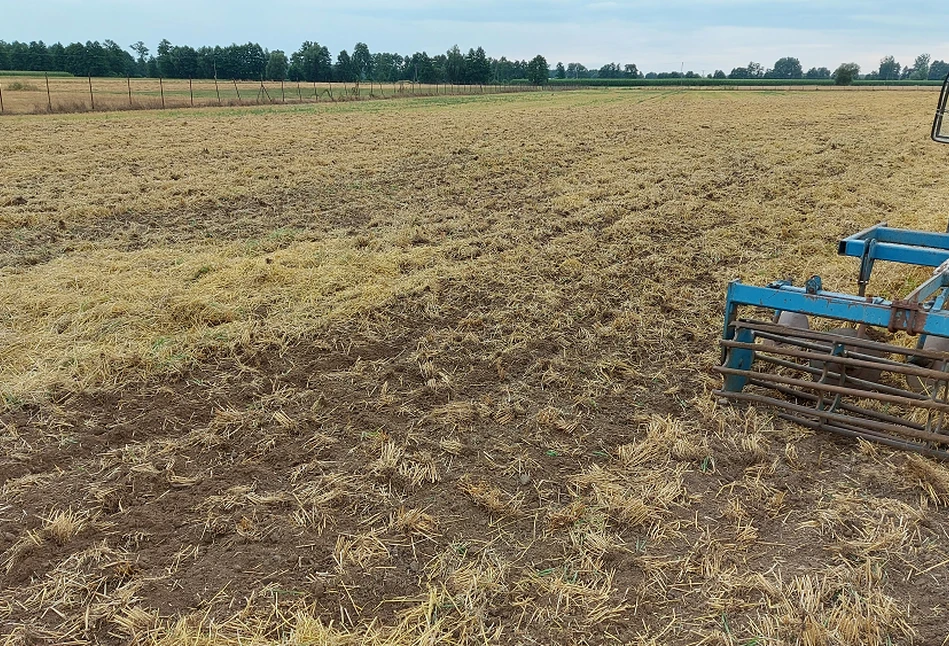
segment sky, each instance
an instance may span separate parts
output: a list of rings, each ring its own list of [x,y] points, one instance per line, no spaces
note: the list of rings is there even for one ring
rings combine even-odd
[[[372,52],[442,54],[456,43],[464,51],[482,45],[489,56],[528,60],[541,53],[553,67],[557,62],[578,62],[595,69],[607,63],[636,64],[641,71],[691,71],[708,74],[719,68],[726,72],[754,61],[767,68],[784,56],[797,57],[805,70],[815,66],[833,69],[842,62],[856,62],[864,73],[877,69],[881,58],[891,54],[904,66],[912,64],[918,54],[929,53],[933,60],[949,60],[949,1],[900,2],[871,0],[481,0],[349,0],[340,2],[284,0],[212,2],[205,0],[0,0],[0,40],[63,42],[112,39],[124,47],[141,39],[153,52],[163,37],[178,45],[194,46],[257,42],[265,48],[293,53],[305,39],[327,46],[333,55],[364,41]]]

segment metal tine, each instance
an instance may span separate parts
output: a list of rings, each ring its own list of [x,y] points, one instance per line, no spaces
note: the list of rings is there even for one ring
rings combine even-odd
[[[848,351],[846,356],[842,355],[830,355],[832,349],[811,344],[801,345],[801,347],[809,346],[814,351],[798,350],[754,343],[744,343],[732,340],[722,340],[721,345],[728,348],[745,349],[753,350],[758,353],[780,354],[797,358],[824,360],[823,356],[831,357],[827,361],[860,367],[885,369],[903,374],[908,374],[936,379],[947,377],[946,371],[935,370],[899,361],[894,361],[881,357]],[[766,338],[782,342],[787,342],[784,338],[769,334]],[[844,337],[849,340],[843,344],[848,344],[851,337]],[[816,353],[817,350],[826,354]]]
[[[776,325],[752,320],[742,319],[736,322],[736,327],[749,329],[758,332],[762,332],[779,335],[781,340],[788,336],[827,341],[833,343],[840,341],[840,337],[831,333]],[[856,337],[846,337],[846,344],[869,349],[917,357],[922,357],[940,360],[949,360],[949,354],[943,352],[903,347]]]
[[[859,379],[848,374],[845,375],[847,382],[860,386],[865,390],[909,397],[923,401],[932,399],[922,394],[877,382]],[[825,375],[825,370],[761,355],[757,360],[815,375]],[[838,363],[839,356],[832,359],[821,359],[825,364]],[[841,374],[836,372],[828,371],[827,374],[832,376]],[[813,358],[817,359],[825,355],[814,355]]]
[[[947,393],[949,393],[949,382],[937,381],[932,390],[931,401],[937,401],[936,396],[941,388],[943,391],[943,395],[941,401],[945,402],[946,400]],[[940,411],[938,414],[938,420],[936,424],[936,431],[941,430],[945,416],[945,412]],[[930,410],[927,414],[926,430],[933,430],[931,423],[934,413]]]
[[[858,337],[836,337],[833,341],[826,344],[812,343],[788,336],[763,332],[755,332],[756,337],[773,341],[780,344],[797,346],[808,351],[828,354],[832,353],[836,345],[853,346],[857,345],[851,341]],[[906,366],[907,362],[887,358],[875,355],[858,352],[851,348],[847,348],[847,356],[856,360],[870,361],[876,364],[883,364],[897,367]],[[877,351],[889,354],[905,354],[906,349],[888,344],[880,344],[886,348]],[[731,340],[722,340],[722,345],[732,347],[731,344],[739,343]],[[781,351],[769,348],[759,347],[759,351]],[[924,370],[921,366],[913,366]],[[912,356],[918,356],[914,352]]]
[[[762,378],[779,383],[825,392],[852,396],[864,399],[872,399],[907,406],[949,411],[949,403],[937,402],[927,398],[917,399],[877,392],[850,388],[823,383],[792,378],[747,370],[734,369],[716,365],[715,370],[721,373],[741,376]]]
[[[857,430],[831,424],[818,422],[786,413],[779,413],[777,417],[816,430],[827,430],[847,437],[858,438],[887,445],[893,448],[907,450],[943,460],[949,460],[949,452],[930,447],[926,445],[909,441],[904,441],[874,432],[868,429],[861,429]]]
[[[808,417],[815,417],[832,421],[838,423],[852,423],[855,418],[842,414],[814,409],[771,397],[750,393],[715,390],[714,395],[732,399],[757,403],[802,414]],[[869,419],[860,420],[866,428],[884,432],[890,432],[905,437],[918,440],[934,442],[941,444],[949,443],[949,436],[913,429],[901,424],[893,424]]]
[[[793,345],[811,351],[822,353],[831,353],[836,345],[856,345],[850,341],[858,337],[839,337],[825,345],[803,341],[791,336],[755,331],[756,337],[765,339],[780,343]],[[853,355],[856,359],[873,361],[875,363],[884,363],[889,365],[900,366],[905,365],[905,362],[889,359],[848,350],[848,355]],[[882,344],[887,348],[886,352],[892,354],[902,354],[902,350],[888,344]],[[730,340],[722,340],[722,345],[729,346],[737,342]]]
[[[905,425],[918,430],[925,430],[924,425],[896,416],[851,404],[845,402],[840,405],[841,409],[857,414],[862,415],[886,422]],[[777,384],[755,379],[750,379],[749,383],[761,387],[771,388],[787,396],[803,399],[813,402],[819,401],[819,397],[811,393],[796,390]]]

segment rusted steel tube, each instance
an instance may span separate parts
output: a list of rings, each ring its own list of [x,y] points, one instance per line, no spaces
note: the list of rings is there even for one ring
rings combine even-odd
[[[862,390],[880,392],[922,400],[929,400],[932,398],[916,392],[886,385],[879,382],[860,379],[848,374],[844,374],[846,381],[857,386]],[[822,377],[826,372],[822,369],[782,360],[772,357],[758,356],[756,360]],[[826,374],[831,378],[840,377],[841,373],[828,370]],[[757,374],[767,377],[769,373],[762,372]],[[832,361],[827,359],[826,363],[836,363],[836,358]]]
[[[748,320],[740,320],[735,323],[735,328],[744,328],[780,336],[779,341],[787,336],[819,340],[831,343],[841,343],[841,337],[832,333],[806,329],[783,326]],[[949,360],[949,354],[941,352],[892,345],[858,337],[844,337],[846,345],[850,345],[872,350],[929,358],[937,360]]]
[[[862,439],[886,445],[894,448],[916,452],[927,456],[949,461],[949,452],[936,449],[915,442],[903,441],[887,436],[864,430],[853,430],[830,424],[824,424],[814,421],[787,414],[778,414],[779,418],[816,430],[825,430],[849,437]]]
[[[881,421],[902,425],[919,430],[925,430],[924,425],[897,416],[884,413],[845,402],[841,402],[837,407],[843,410]],[[796,390],[776,384],[755,379],[751,379],[749,383],[757,386],[769,388],[788,396],[803,399],[815,403],[820,402],[820,397],[811,393]]]
[[[747,370],[740,370],[719,366],[714,369],[724,374],[730,374],[748,377],[764,378],[769,381],[825,392],[860,398],[873,399],[910,407],[925,408],[949,412],[949,403],[934,401],[928,398],[915,399],[908,397],[845,387],[775,375]]]
[[[764,346],[754,343],[745,343],[729,340],[722,340],[720,345],[730,348],[753,350],[757,353],[780,354],[797,358],[818,360],[842,365],[875,369],[881,369],[902,374],[913,375],[943,381],[949,380],[949,373],[925,368],[902,362],[890,361],[882,358],[878,361],[871,361],[843,356],[823,354],[790,348],[782,348],[775,346]]]
[[[717,390],[712,394],[722,397],[762,404],[799,413],[808,417],[815,417],[845,424],[854,422],[855,418],[849,416],[802,406],[785,401],[761,395],[741,392],[729,392]],[[913,429],[900,424],[894,424],[867,419],[861,419],[861,424],[869,429],[892,433],[914,439],[933,442],[942,444],[949,443],[949,436]]]

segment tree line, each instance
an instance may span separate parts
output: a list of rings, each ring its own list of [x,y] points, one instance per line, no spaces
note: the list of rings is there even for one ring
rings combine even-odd
[[[799,60],[793,57],[780,58],[772,68],[765,68],[758,63],[752,62],[746,67],[735,68],[726,76],[723,71],[717,70],[713,76],[719,78],[746,79],[832,79],[839,84],[847,84],[857,80],[879,81],[914,80],[943,80],[949,73],[949,63],[941,60],[933,61],[928,53],[918,55],[912,66],[901,66],[892,55],[884,57],[881,61],[877,70],[873,70],[861,76],[859,64],[851,63],[842,63],[833,73],[827,67],[813,68],[804,73]]]
[[[218,78],[222,79],[323,82],[354,82],[358,81],[472,84],[505,83],[522,79],[537,84],[545,82],[549,76],[547,60],[539,55],[530,61],[488,57],[483,47],[472,48],[465,53],[456,45],[443,54],[430,55],[423,51],[407,55],[386,52],[372,53],[365,43],[357,43],[350,52],[344,49],[333,57],[327,47],[312,41],[305,41],[298,50],[288,55],[282,50],[270,51],[255,43],[197,47],[175,45],[163,38],[153,53],[141,40],[129,46],[131,53],[112,41],[46,45],[41,41],[26,43],[0,41],[0,71],[9,70],[45,72],[64,72],[76,75],[182,78]]]
[[[636,64],[609,63],[592,70],[577,62],[559,63],[551,71],[545,58],[539,55],[529,61],[489,57],[481,46],[464,52],[456,45],[443,54],[430,55],[424,51],[408,55],[386,52],[372,53],[364,42],[356,43],[351,52],[344,49],[333,56],[327,47],[314,41],[305,41],[298,50],[288,55],[282,50],[268,50],[256,43],[195,47],[173,44],[164,38],[153,53],[141,40],[124,49],[112,40],[47,45],[42,42],[0,41],[0,70],[64,72],[79,76],[119,76],[325,82],[355,82],[360,81],[471,84],[508,83],[520,79],[539,85],[550,79],[654,79],[677,78],[784,79],[833,80],[843,85],[858,79],[877,81],[898,80],[939,80],[949,74],[949,64],[941,60],[932,61],[929,54],[918,55],[912,65],[902,66],[892,55],[882,59],[878,69],[861,76],[859,65],[844,62],[833,73],[827,67],[813,67],[805,72],[796,57],[781,57],[770,68],[753,61],[746,66],[733,68],[728,74],[720,69],[706,75],[691,71],[651,72],[643,74]]]

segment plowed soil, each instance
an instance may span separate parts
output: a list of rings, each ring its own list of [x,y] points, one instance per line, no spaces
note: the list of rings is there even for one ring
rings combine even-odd
[[[935,96],[927,93],[771,93],[607,91],[408,100],[298,107],[4,118],[0,152],[0,630],[7,644],[342,644],[346,643],[933,644],[948,638],[944,591],[949,583],[949,469],[933,460],[812,432],[775,419],[767,409],[720,406],[713,396],[725,283],[822,275],[828,288],[852,290],[857,266],[834,256],[836,239],[877,222],[941,231],[949,209],[944,150],[926,140]],[[881,266],[875,293],[897,294],[924,274]]]

